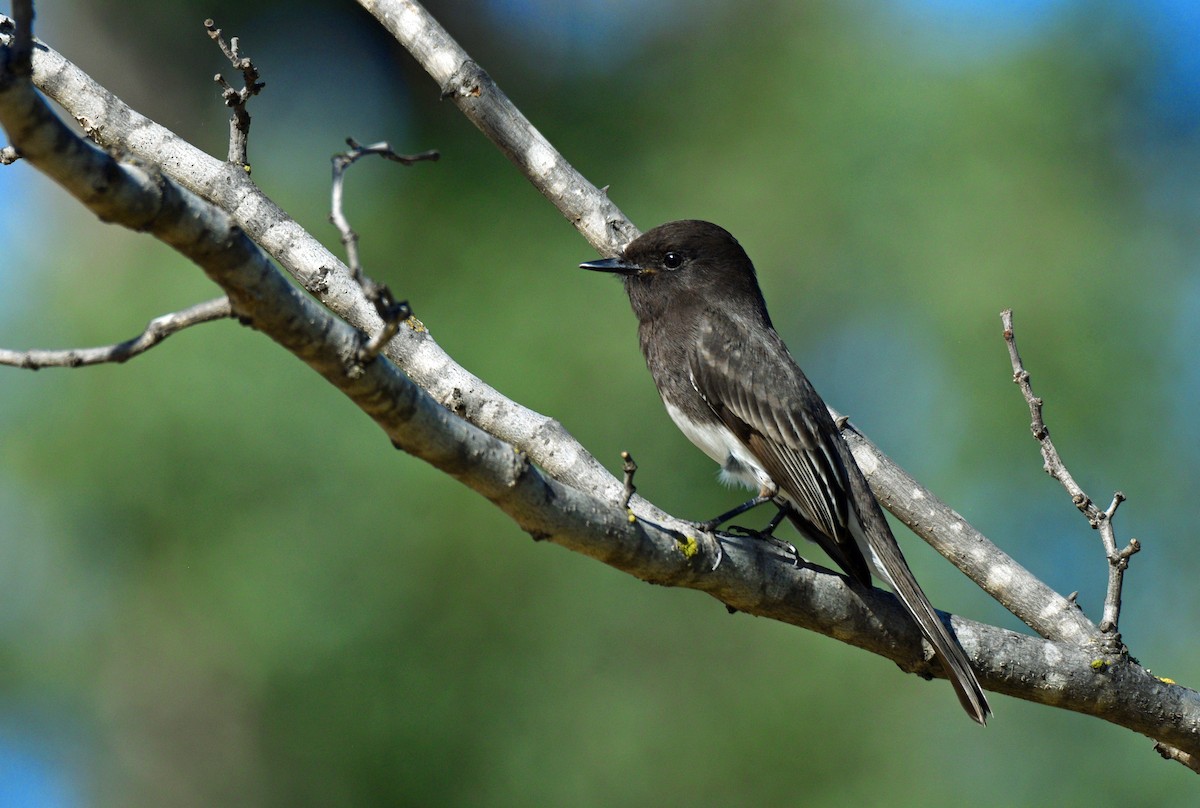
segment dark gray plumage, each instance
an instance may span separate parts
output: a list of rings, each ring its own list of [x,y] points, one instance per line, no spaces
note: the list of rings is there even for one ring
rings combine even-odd
[[[826,407],[773,328],[749,257],[728,231],[708,222],[688,220],[667,223],[640,236],[617,258],[584,263],[583,268],[620,273],[638,321],[641,348],[669,415],[686,436],[722,467],[722,476],[777,496],[801,533],[818,543],[855,583],[870,587],[872,571],[891,586],[940,659],[966,712],[982,725],[991,709],[961,646],[944,625],[913,576],[877,502]]]

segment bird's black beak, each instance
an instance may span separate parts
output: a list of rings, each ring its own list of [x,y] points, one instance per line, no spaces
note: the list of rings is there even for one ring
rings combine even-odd
[[[619,257],[587,262],[580,264],[580,268],[591,270],[615,273],[625,275],[629,275],[636,274],[642,271],[642,267],[626,261]]]

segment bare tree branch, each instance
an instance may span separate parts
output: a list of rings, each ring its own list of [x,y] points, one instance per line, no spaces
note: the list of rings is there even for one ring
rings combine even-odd
[[[231,317],[232,311],[229,298],[223,297],[197,304],[180,311],[162,315],[150,321],[141,334],[123,342],[108,346],[60,350],[41,350],[17,351],[0,348],[0,364],[34,370],[50,367],[76,367],[106,363],[122,363],[151,349],[173,334],[191,326]]]
[[[59,184],[102,219],[151,234],[189,258],[228,293],[235,315],[294,354],[354,401],[383,428],[395,445],[455,477],[490,499],[535,538],[551,538],[661,582],[688,580],[692,563],[678,549],[677,534],[646,523],[632,521],[610,501],[567,487],[541,474],[525,456],[446,410],[384,358],[362,365],[357,361],[362,335],[291,285],[227,214],[174,184],[170,179],[116,159],[75,136],[49,109],[18,69],[10,70],[14,50],[6,47],[0,51],[0,123],[29,162]]]
[[[0,120],[15,148],[99,215],[151,233],[193,260],[230,295],[234,312],[319,372],[381,426],[395,445],[431,463],[490,499],[534,538],[550,540],[652,582],[703,590],[735,609],[803,626],[878,653],[923,676],[938,675],[916,630],[890,593],[849,588],[841,577],[807,564],[794,567],[760,542],[722,536],[725,563],[711,571],[713,549],[690,524],[673,518],[636,496],[624,507],[633,486],[613,478],[550,420],[509,402],[481,382],[467,390],[453,388],[456,381],[477,381],[447,358],[418,322],[401,328],[383,356],[364,364],[357,361],[362,342],[359,324],[380,321],[346,268],[282,213],[239,171],[233,172],[135,113],[51,51],[38,47],[33,58],[34,81],[65,94],[64,106],[82,121],[90,136],[163,168],[164,176],[122,163],[76,139],[47,109],[12,63],[11,36],[0,26]],[[955,617],[951,624],[989,690],[1101,717],[1147,735],[1187,755],[1200,755],[1200,694],[1154,676],[1125,655],[1107,656],[1086,642],[1063,642],[1031,637]],[[336,312],[348,311],[349,326],[294,288],[250,242],[259,241]],[[1048,622],[1047,632],[1088,634],[1086,623],[1070,619]],[[986,551],[986,541],[976,535],[974,548],[954,551],[959,558]],[[167,178],[177,175],[212,204],[205,204]],[[479,105],[491,103],[486,83],[480,83]],[[905,491],[876,491],[883,497],[903,499]],[[599,190],[570,190],[593,199]],[[868,443],[855,446],[861,463]],[[492,436],[512,433],[513,444]],[[388,359],[402,361],[403,374]]]
[[[374,16],[418,61],[437,83],[443,98],[452,100],[473,124],[506,155],[534,186],[546,196],[600,254],[607,257],[615,255],[641,233],[630,220],[598,189],[570,165],[503,93],[491,78],[419,3],[400,0],[359,0],[359,4]]]
[[[1043,401],[1033,394],[1029,374],[1024,367],[1016,346],[1012,310],[1007,309],[1000,313],[1014,374],[1013,380],[1020,388],[1031,412],[1031,431],[1039,443],[1044,461],[1044,469],[1066,489],[1076,507],[1084,514],[1092,528],[1099,530],[1108,563],[1108,582],[1102,620],[1099,627],[1109,653],[1117,653],[1124,650],[1118,628],[1124,572],[1128,566],[1129,558],[1140,550],[1138,539],[1132,539],[1124,549],[1117,549],[1112,521],[1116,510],[1125,497],[1123,493],[1116,492],[1109,507],[1102,512],[1076,482],[1067,469],[1052,441],[1042,413]]]
[[[216,159],[131,108],[46,44],[40,43],[33,60],[35,85],[75,117],[89,137],[102,147],[114,149],[154,165],[185,188],[227,212],[242,229],[300,283],[335,314],[366,333],[378,333],[384,325],[346,265],[272,201],[240,168]],[[388,345],[385,354],[440,403],[483,430],[513,445],[554,478],[612,499],[619,497],[622,485],[555,420],[508,399],[484,381],[460,366],[441,348],[425,325],[413,318]],[[652,518],[666,517],[641,498],[634,498],[642,513]],[[9,30],[0,27],[0,45],[11,41],[11,21],[1,16]]]

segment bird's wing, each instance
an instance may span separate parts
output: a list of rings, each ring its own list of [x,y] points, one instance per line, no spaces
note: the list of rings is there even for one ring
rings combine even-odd
[[[984,724],[991,708],[960,644],[952,637],[912,574],[880,508],[822,401],[774,331],[752,327],[721,313],[709,312],[707,321],[698,327],[695,348],[689,352],[689,369],[696,388],[715,413],[756,458],[794,507],[793,522],[828,553],[852,578],[870,587],[870,572],[864,553],[869,553],[879,573],[890,584],[939,657],[964,709],[977,721]],[[854,538],[856,531],[862,538],[865,548]]]
[[[866,560],[850,529],[850,482],[838,441],[842,441],[826,407],[774,331],[755,327],[719,312],[711,312],[698,329],[694,350],[689,351],[689,370],[696,389],[720,419],[752,453],[792,505],[795,524],[821,547],[852,577],[869,586],[870,575]]]

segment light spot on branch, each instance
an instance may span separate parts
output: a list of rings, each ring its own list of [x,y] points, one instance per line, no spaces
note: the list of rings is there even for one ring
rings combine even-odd
[[[852,452],[855,460],[863,473],[869,478],[877,472],[879,468],[879,463],[877,458],[868,450],[864,448],[860,448],[860,450]]]
[[[529,149],[527,156],[528,163],[532,171],[538,175],[543,177],[550,173],[555,167],[557,160],[556,156],[551,149],[541,143],[533,143]]]
[[[992,588],[1001,589],[1005,588],[1011,583],[1012,577],[1012,570],[1006,566],[995,566],[988,570],[987,577],[987,586],[989,590]]]

